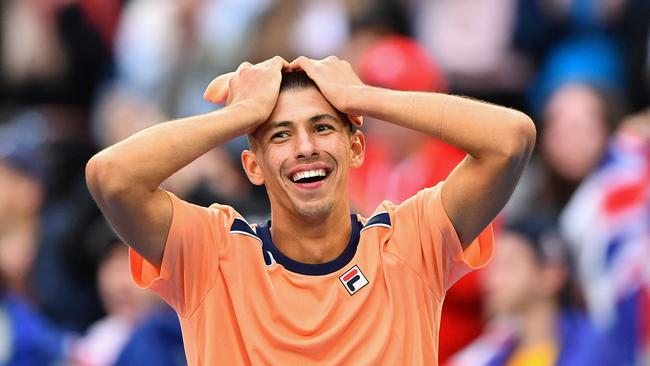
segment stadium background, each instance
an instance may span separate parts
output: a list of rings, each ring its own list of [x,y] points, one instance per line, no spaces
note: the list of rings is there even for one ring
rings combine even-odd
[[[103,221],[84,184],[84,164],[94,153],[151,124],[219,108],[202,100],[203,90],[214,76],[234,70],[243,61],[258,62],[279,54],[289,61],[298,55],[319,58],[334,54],[349,61],[367,83],[396,89],[452,92],[520,109],[532,116],[538,128],[537,150],[512,200],[497,221],[502,230],[518,230],[533,242],[547,234],[558,235],[569,272],[571,307],[588,315],[592,326],[607,336],[620,365],[650,365],[650,0],[56,0],[4,0],[0,8],[0,365],[97,365],[184,364],[177,319],[163,303],[130,283],[125,249]],[[383,198],[397,201],[443,178],[464,154],[435,140],[376,121],[367,121],[364,128],[370,142],[365,166],[351,176],[352,201],[357,212],[367,214]],[[484,365],[517,335],[517,330],[494,327],[497,318],[522,316],[507,309],[499,311],[485,304],[494,289],[479,271],[456,284],[446,300],[441,337],[441,364]],[[252,222],[260,222],[270,214],[263,188],[249,186],[239,165],[239,154],[247,142],[240,138],[210,152],[168,180],[164,186],[189,201],[206,205],[215,201],[233,205]],[[481,333],[492,347],[465,347]]]

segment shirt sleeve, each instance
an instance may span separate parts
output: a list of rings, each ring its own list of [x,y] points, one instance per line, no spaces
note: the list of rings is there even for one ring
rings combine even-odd
[[[394,221],[392,238],[389,242],[395,254],[419,274],[421,278],[427,282],[433,292],[442,296],[459,279],[466,274],[487,264],[492,255],[493,247],[493,236],[491,224],[486,227],[472,243],[463,250],[456,231],[443,207],[441,197],[442,182],[433,187],[422,190],[395,208],[392,220]]]
[[[160,268],[150,263],[131,248],[129,252],[131,274],[134,281],[140,288],[149,288],[158,294],[181,316],[188,315],[199,306],[216,280],[218,274],[219,258],[226,249],[227,231],[235,212],[227,206],[214,205],[209,208],[198,206],[184,201],[167,191],[172,204],[172,218]]]

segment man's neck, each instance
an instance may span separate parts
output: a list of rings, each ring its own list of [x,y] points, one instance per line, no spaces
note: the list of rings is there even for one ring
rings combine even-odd
[[[274,244],[284,255],[298,262],[312,264],[325,263],[335,259],[344,251],[348,244],[352,229],[348,204],[340,207],[334,207],[328,216],[315,218],[303,218],[291,215],[272,215],[271,235]]]

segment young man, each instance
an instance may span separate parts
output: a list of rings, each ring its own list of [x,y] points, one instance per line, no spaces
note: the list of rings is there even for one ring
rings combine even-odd
[[[236,72],[214,80],[207,94],[211,100],[226,99],[226,106],[218,111],[153,126],[95,155],[87,165],[87,180],[94,197],[119,234],[131,245],[131,271],[138,285],[151,288],[174,307],[181,321],[189,365],[307,364],[354,365],[389,364],[436,365],[439,314],[446,289],[464,273],[487,262],[492,250],[491,229],[486,227],[507,201],[534,146],[535,130],[529,118],[516,111],[448,95],[391,91],[363,85],[347,63],[332,56],[320,61],[300,57],[290,64],[278,56],[259,64],[243,63]],[[365,146],[364,135],[343,118],[359,125],[357,116],[369,116],[434,135],[467,151],[469,155],[443,184],[422,191],[399,206],[387,202],[381,205],[369,220],[350,214],[347,187],[349,169],[362,165]],[[252,227],[230,207],[217,205],[206,208],[190,205],[158,187],[163,180],[218,144],[248,133],[252,150],[242,152],[242,165],[252,183],[266,186],[273,209],[270,223]],[[295,70],[303,70],[314,83],[299,81]]]

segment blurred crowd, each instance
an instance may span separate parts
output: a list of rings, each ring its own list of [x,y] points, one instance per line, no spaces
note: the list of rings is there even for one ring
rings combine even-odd
[[[650,365],[650,0],[5,0],[0,3],[0,331],[0,365],[185,365],[177,316],[155,296],[134,286],[129,276],[127,248],[102,217],[86,189],[83,166],[95,152],[153,124],[222,107],[202,100],[203,90],[215,76],[235,69],[243,61],[258,62],[279,54],[289,61],[300,54],[317,59],[333,54],[350,61],[364,82],[386,88],[454,93],[523,110],[533,117],[538,129],[537,149],[512,199],[496,221],[496,251],[491,265],[464,278],[449,291],[443,311],[440,364],[456,366],[583,365]],[[367,216],[384,198],[397,202],[444,179],[466,153],[435,139],[373,119],[363,124],[368,146],[365,165],[351,174],[350,193],[354,211]],[[164,187],[190,202],[206,205],[216,202],[233,206],[251,222],[262,222],[271,211],[264,188],[250,185],[240,166],[240,152],[248,145],[242,137],[209,152],[167,180]]]

